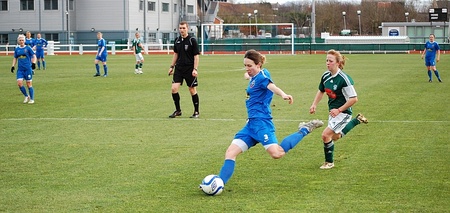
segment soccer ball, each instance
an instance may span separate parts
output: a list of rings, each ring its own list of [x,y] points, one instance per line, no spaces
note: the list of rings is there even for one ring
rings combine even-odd
[[[224,184],[222,179],[217,175],[212,174],[207,176],[202,180],[202,182],[199,187],[205,194],[210,195],[212,196],[221,194],[223,192]]]

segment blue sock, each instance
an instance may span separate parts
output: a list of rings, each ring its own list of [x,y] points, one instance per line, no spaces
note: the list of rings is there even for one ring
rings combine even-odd
[[[99,73],[100,75],[100,68],[98,64],[95,64],[96,70],[98,75]]]
[[[309,133],[308,132],[306,129],[307,128],[302,128],[300,132],[296,132],[284,138],[280,145],[286,153],[290,150],[294,148],[303,138],[305,136]],[[303,130],[305,131],[302,131]]]
[[[46,67],[46,62],[44,61],[42,61],[43,69],[47,68]]]
[[[38,69],[40,69],[40,61],[39,60],[37,61]]]
[[[32,100],[34,100],[34,91],[33,87],[29,87],[28,89],[29,91],[31,101]]]
[[[107,64],[103,65],[104,71],[104,75],[107,75],[108,73],[107,65],[105,65]]]
[[[234,173],[235,165],[235,161],[230,159],[226,159],[220,171],[219,176],[223,181],[225,185]]]
[[[432,74],[431,70],[428,70],[429,81],[430,80],[432,80]]]
[[[22,87],[19,87],[20,91],[22,92],[25,97],[28,97],[28,95],[24,86],[20,86]]]
[[[438,70],[435,70],[434,73],[436,76],[438,80],[440,80],[440,76]]]

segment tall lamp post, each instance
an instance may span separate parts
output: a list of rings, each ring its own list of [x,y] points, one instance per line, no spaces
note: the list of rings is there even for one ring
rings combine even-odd
[[[357,10],[358,19],[359,25],[359,35],[363,34],[362,33],[361,28],[361,10]]]
[[[344,31],[346,28],[346,19],[345,21],[346,12],[344,11],[342,12],[344,24]]]
[[[408,20],[409,12],[405,12],[406,23],[407,21],[408,23]]]
[[[255,9],[254,11],[255,19],[255,23],[258,24],[257,19],[258,10]],[[256,32],[255,33],[257,38],[258,34],[258,27],[256,24]]]
[[[68,10],[66,10],[65,13],[67,17],[66,19],[67,23],[66,26],[67,24],[67,44],[70,44],[70,24],[69,15],[70,15]]]
[[[249,35],[251,35],[251,15],[253,14],[249,13],[246,15],[248,15],[249,23],[250,24],[249,27],[249,32],[250,30]]]
[[[66,19],[67,23],[67,44],[70,44],[70,16],[69,11],[70,9],[69,4],[69,0],[67,0],[66,3],[66,9],[65,13],[67,17]]]
[[[315,0],[312,0],[312,6],[311,21],[312,30],[311,31],[311,39],[313,44],[317,43],[315,41]]]

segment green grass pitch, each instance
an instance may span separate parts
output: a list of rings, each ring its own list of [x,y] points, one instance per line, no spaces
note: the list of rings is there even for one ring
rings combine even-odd
[[[194,110],[186,85],[180,88],[182,116],[175,119],[167,118],[174,110],[170,89],[171,77],[166,76],[172,55],[145,55],[144,75],[134,75],[134,55],[109,55],[108,60],[109,74],[108,78],[92,77],[95,72],[93,55],[68,55],[46,56],[47,70],[37,70],[33,80],[35,91],[35,105],[23,104],[23,98],[16,84],[15,75],[9,72],[13,56],[0,56],[0,212],[287,212],[448,212],[450,197],[449,131],[450,127],[450,55],[442,55],[437,66],[444,82],[429,83],[423,60],[417,55],[348,55],[345,71],[354,79],[359,101],[353,108],[356,113],[361,112],[369,119],[369,124],[358,126],[336,144],[335,157],[337,167],[323,172],[319,167],[323,161],[322,128],[311,133],[282,159],[273,161],[260,145],[239,156],[234,175],[221,195],[215,197],[207,196],[198,190],[198,185],[206,175],[218,173],[222,165],[225,151],[237,131],[244,126],[246,117],[245,102],[247,81],[243,77],[243,55],[205,55],[200,57],[199,75],[200,119],[188,119]],[[267,55],[267,62],[263,67],[268,68],[276,85],[295,98],[292,106],[276,95],[272,104],[273,114],[279,140],[296,130],[299,122],[318,118],[327,120],[326,98],[322,100],[315,115],[310,115],[308,110],[314,98],[321,75],[325,70],[325,55]]]

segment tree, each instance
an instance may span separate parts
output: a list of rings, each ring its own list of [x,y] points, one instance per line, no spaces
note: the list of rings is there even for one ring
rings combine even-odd
[[[423,4],[421,0],[405,0],[404,2],[363,0],[359,3],[336,0],[316,0],[316,18],[315,22],[318,33],[323,32],[328,32],[333,35],[337,35],[344,27],[342,12],[346,11],[345,24],[348,29],[355,30],[359,30],[359,20],[356,11],[361,9],[361,30],[364,35],[380,35],[381,31],[378,27],[384,22],[405,22],[405,12],[409,13],[408,17],[409,21],[414,20],[419,22],[428,21],[428,8],[432,8],[431,0],[428,4]],[[298,29],[304,26],[308,23],[311,13],[311,0],[301,0],[293,1],[274,7],[270,3],[260,0],[260,3],[250,4],[240,4],[220,3],[219,17],[223,19],[225,23],[248,23],[248,18],[246,14],[253,13],[254,8],[258,10],[258,23],[293,23]],[[445,7],[450,8],[450,1],[444,0],[436,1],[439,7]]]

